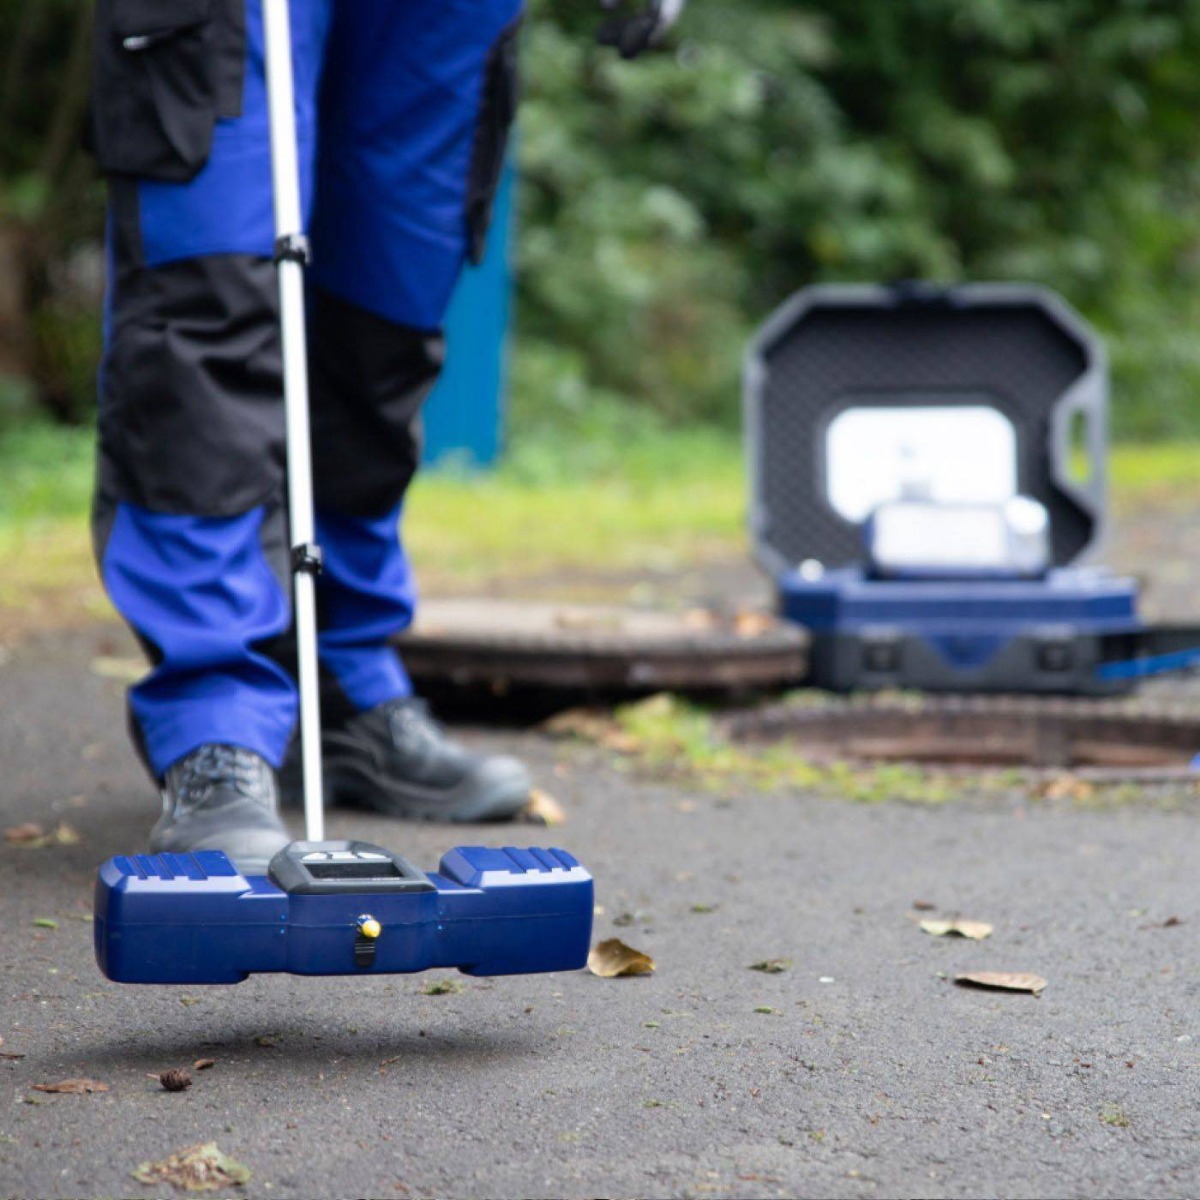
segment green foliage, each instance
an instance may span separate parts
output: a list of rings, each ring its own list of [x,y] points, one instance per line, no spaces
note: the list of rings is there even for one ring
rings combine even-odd
[[[62,420],[81,421],[91,413],[95,390],[94,375],[100,347],[102,189],[80,144],[87,97],[91,5],[77,0],[0,0],[0,273],[0,379],[28,380],[41,406]]]
[[[1179,435],[1200,420],[1200,0],[856,0],[852,3],[799,3],[795,0],[705,0],[690,7],[673,53],[629,65],[589,46],[590,5],[536,0],[526,48],[528,90],[520,154],[526,181],[521,277],[523,346],[570,347],[574,405],[593,388],[630,395],[666,414],[736,419],[738,358],[751,327],[790,291],[814,280],[1025,279],[1054,286],[1085,311],[1112,339],[1119,431],[1140,436]],[[564,397],[537,392],[539,406],[561,407]]]
[[[816,280],[1023,278],[1056,287],[1111,338],[1118,432],[1139,437],[1189,435],[1200,423],[1200,80],[1200,0],[695,0],[665,51],[630,64],[592,43],[598,17],[595,0],[533,0],[525,44],[526,94],[519,148],[524,177],[514,445],[540,425],[574,431],[582,453],[595,411],[610,432],[629,400],[674,424],[699,420],[736,424],[740,357],[751,330],[788,292]],[[102,193],[78,144],[86,86],[88,4],[73,0],[0,0],[0,268],[12,285],[0,289],[0,372],[32,379],[39,403],[60,418],[78,419],[91,411],[98,338],[97,251],[102,221]]]

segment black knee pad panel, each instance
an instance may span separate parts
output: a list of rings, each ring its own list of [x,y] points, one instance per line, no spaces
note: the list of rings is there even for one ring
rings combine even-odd
[[[317,289],[311,289],[310,352],[315,490],[317,506],[356,516],[372,516],[388,511],[402,498],[420,459],[419,407],[437,380],[445,354],[442,335],[399,325]]]
[[[113,289],[110,334],[102,374],[99,430],[106,487],[119,499],[161,512],[221,517],[245,512],[280,495],[284,474],[284,417],[281,399],[281,361],[276,272],[272,263],[243,254],[190,259],[153,268],[131,267],[121,271]]]

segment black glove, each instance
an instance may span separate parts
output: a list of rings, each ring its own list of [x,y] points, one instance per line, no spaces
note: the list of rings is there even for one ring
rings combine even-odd
[[[660,40],[676,21],[683,10],[686,0],[641,0],[637,11],[616,16],[604,23],[597,36],[601,44],[615,46],[624,59],[633,59]],[[626,6],[627,0],[599,0],[600,6],[611,13]]]

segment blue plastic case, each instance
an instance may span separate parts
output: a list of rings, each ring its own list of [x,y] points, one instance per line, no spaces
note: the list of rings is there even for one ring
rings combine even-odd
[[[1137,587],[1133,580],[1087,569],[1063,569],[1050,572],[1045,580],[996,579],[894,580],[871,579],[861,566],[830,570],[811,580],[799,572],[786,573],[779,581],[780,605],[785,616],[815,632],[860,632],[878,626],[897,627],[932,640],[976,635],[1012,636],[1038,626],[1067,626],[1077,632],[1116,633],[1142,628],[1137,612]]]
[[[1145,630],[1137,612],[1137,589],[1134,581],[1085,569],[1052,570],[1045,580],[882,580],[869,578],[861,567],[847,567],[810,579],[794,571],[778,581],[782,614],[812,631],[810,683],[836,691],[914,688],[937,691],[1043,692],[1103,695],[1128,691],[1131,680],[1099,673],[1104,639]]]
[[[221,851],[113,857],[100,868],[95,899],[95,945],[98,964],[108,978],[123,983],[178,984],[229,984],[256,973],[285,972],[301,975],[352,975],[417,972],[431,968],[453,968],[478,976],[573,970],[586,964],[593,916],[593,880],[573,856],[560,849],[459,847],[445,855],[436,874],[422,875],[396,856],[361,843],[298,844],[301,848],[365,848],[402,866],[391,886],[361,878],[346,879],[335,890],[285,888],[270,877],[243,877]]]

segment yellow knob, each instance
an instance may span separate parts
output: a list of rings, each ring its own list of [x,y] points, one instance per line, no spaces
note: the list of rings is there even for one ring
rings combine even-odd
[[[359,917],[358,924],[358,930],[361,935],[371,939],[375,939],[379,937],[382,931],[381,924],[374,918],[369,916]]]

